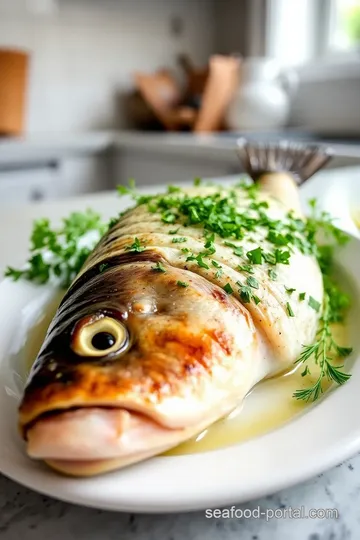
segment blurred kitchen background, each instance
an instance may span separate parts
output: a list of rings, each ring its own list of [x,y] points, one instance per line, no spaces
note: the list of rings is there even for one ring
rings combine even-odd
[[[221,176],[240,172],[236,151],[236,139],[242,135],[266,141],[284,138],[330,144],[336,156],[329,167],[360,164],[360,0],[0,0],[0,204],[46,200],[109,189],[134,177],[139,186],[175,182],[196,177]]]

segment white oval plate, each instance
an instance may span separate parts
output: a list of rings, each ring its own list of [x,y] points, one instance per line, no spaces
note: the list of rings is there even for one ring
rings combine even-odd
[[[74,479],[58,475],[45,466],[27,458],[17,428],[17,409],[25,380],[24,358],[22,352],[29,329],[53,297],[53,290],[26,283],[15,283],[5,280],[0,284],[0,470],[3,474],[32,489],[65,501],[103,509],[138,512],[176,512],[205,509],[243,502],[269,494],[307,479],[337,464],[360,450],[360,423],[358,415],[360,408],[360,362],[356,361],[360,350],[360,334],[356,327],[360,314],[360,241],[353,236],[349,244],[336,253],[339,269],[347,274],[346,281],[355,300],[350,317],[350,342],[354,349],[350,362],[352,377],[343,387],[335,388],[296,419],[267,434],[242,443],[218,450],[199,454],[155,458],[120,471],[92,478]]]

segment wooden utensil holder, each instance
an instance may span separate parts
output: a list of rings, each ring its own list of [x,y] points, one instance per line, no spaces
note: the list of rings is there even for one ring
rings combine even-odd
[[[20,135],[24,132],[26,99],[28,79],[29,57],[28,53],[19,50],[0,48],[0,135],[7,136],[13,136]]]

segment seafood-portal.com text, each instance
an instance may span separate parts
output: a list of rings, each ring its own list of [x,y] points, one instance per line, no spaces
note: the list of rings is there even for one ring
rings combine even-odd
[[[209,519],[230,518],[262,519],[263,517],[267,521],[271,519],[337,519],[339,516],[339,511],[335,508],[313,508],[307,509],[303,506],[295,508],[289,506],[289,507],[273,509],[261,509],[259,506],[252,509],[248,508],[237,508],[233,506],[229,508],[217,509],[205,509],[205,517]]]

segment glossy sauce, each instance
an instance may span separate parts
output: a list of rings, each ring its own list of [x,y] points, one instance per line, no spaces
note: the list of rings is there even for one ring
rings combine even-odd
[[[168,456],[203,452],[217,449],[245,441],[264,434],[279,427],[305,411],[311,404],[303,401],[299,401],[292,397],[293,392],[299,389],[310,386],[315,382],[319,368],[312,361],[309,365],[312,375],[300,376],[305,367],[301,365],[282,375],[261,382],[250,392],[241,405],[225,418],[217,422],[197,436],[169,451],[164,454]],[[61,296],[59,294],[48,307],[46,311],[29,332],[25,354],[25,361],[28,373],[40,349],[50,323],[61,300]],[[346,326],[334,324],[333,329],[335,339],[339,345],[348,346]],[[323,382],[323,388],[330,386],[324,377]]]

